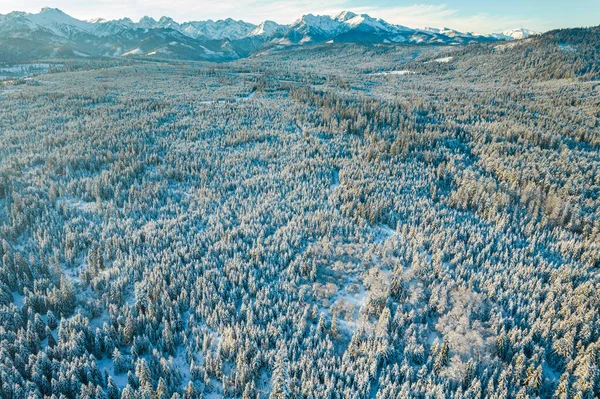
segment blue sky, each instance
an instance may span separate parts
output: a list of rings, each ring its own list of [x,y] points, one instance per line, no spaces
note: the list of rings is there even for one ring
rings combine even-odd
[[[110,19],[129,17],[136,21],[146,14],[156,18],[166,14],[179,22],[194,20],[219,19],[230,17],[256,23],[269,19],[281,23],[290,23],[303,14],[332,14],[344,10],[365,13],[382,18],[390,22],[416,28],[428,26],[437,27],[448,27],[459,30],[487,33],[522,27],[540,31],[566,27],[599,25],[600,21],[600,0],[505,0],[501,1],[475,0],[415,1],[393,0],[180,0],[18,0],[0,0],[0,14],[16,10],[37,12],[44,6],[56,7],[77,18],[84,19],[99,17]]]

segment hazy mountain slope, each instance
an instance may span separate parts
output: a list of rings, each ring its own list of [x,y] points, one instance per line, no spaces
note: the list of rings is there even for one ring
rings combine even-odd
[[[506,40],[519,40],[523,39],[540,34],[539,32],[538,32],[523,28],[514,29],[505,31],[497,34],[493,34],[494,37],[499,39]]]
[[[456,69],[462,71],[463,76],[492,78],[496,80],[508,79],[518,79],[523,81],[534,80],[572,79],[595,80],[600,79],[600,25],[599,27],[568,29],[551,31],[541,35],[537,35],[521,41],[498,44],[498,43],[455,49],[447,54],[453,57],[450,63],[441,65],[437,63],[414,66],[419,68]]]

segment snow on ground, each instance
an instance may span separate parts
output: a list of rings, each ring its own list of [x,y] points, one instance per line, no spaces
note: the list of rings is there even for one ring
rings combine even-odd
[[[396,236],[397,234],[396,230],[392,229],[390,226],[383,224],[378,226],[375,230],[375,242],[377,243],[381,243],[392,237]]]
[[[3,86],[7,88],[0,90],[0,94],[2,94],[3,95],[22,91],[21,90],[21,89],[17,87],[11,87],[13,86],[9,84]],[[2,76],[0,76],[0,80],[1,80],[8,77]]]
[[[453,60],[454,57],[450,56],[446,57],[440,58],[434,60],[435,62],[442,63],[447,63]]]
[[[397,75],[405,75],[414,74],[414,72],[407,70],[397,70],[399,71],[395,71],[379,72],[373,73],[370,75],[378,76]]]
[[[271,384],[271,378],[266,370],[262,370],[257,383],[257,390],[261,392],[263,396],[261,397],[268,397],[271,393],[272,389]]]
[[[48,338],[47,338],[40,342],[40,347],[42,351],[46,350],[46,349],[48,346]],[[51,333],[56,343],[57,341],[58,343],[58,329],[55,329],[51,331]],[[47,318],[46,319],[45,317],[44,322],[47,323]]]
[[[337,189],[340,185],[339,176],[339,172],[336,168],[333,172],[333,177],[332,182],[330,186],[330,190],[333,191]]]
[[[93,329],[98,328],[102,328],[104,323],[109,321],[110,317],[108,312],[105,308],[100,316],[99,316],[90,320],[90,325]]]
[[[552,381],[558,381],[560,377],[560,373],[553,369],[545,360],[542,364],[542,366],[543,376],[547,378]]]
[[[114,363],[112,359],[106,358],[101,359],[103,360],[95,360],[98,368],[103,375],[105,370],[110,377],[114,380],[115,384],[121,389],[125,387],[128,382],[127,373],[116,374],[114,370]]]
[[[69,207],[73,208],[78,209],[84,212],[94,212],[98,210],[96,202],[86,202],[80,199],[72,197],[66,197],[57,200],[57,205],[63,204]]]
[[[182,377],[182,385],[185,387],[192,378],[189,365],[186,358],[185,350],[181,346],[177,351],[175,357],[172,358],[172,363],[175,369],[179,371]],[[203,364],[203,356],[200,356],[200,360],[199,364]],[[198,354],[202,355],[201,353]]]
[[[79,275],[83,267],[81,266],[78,267],[70,268],[64,268],[63,266],[63,271],[69,278],[73,283],[80,283],[81,281]]]
[[[122,54],[122,56],[137,55],[143,54],[143,52],[140,48],[136,48],[134,49],[129,51]]]
[[[50,72],[53,67],[59,67],[63,64],[54,64],[56,65],[41,63],[32,63],[30,64],[17,64],[13,65],[5,64],[0,64],[0,80],[3,80],[19,78],[24,78],[29,77],[35,75],[45,74]]]
[[[356,278],[354,277],[349,284],[335,294],[335,295],[332,299],[332,304],[329,309],[325,309],[327,314],[333,313],[337,315],[338,323],[341,328],[351,333],[355,332],[360,327],[360,311],[366,305],[368,293],[363,285],[355,282]]]
[[[577,50],[577,48],[571,45],[562,43],[560,44],[559,45],[559,49],[564,52],[576,52]]]
[[[214,378],[211,378],[210,386],[209,387],[210,391],[209,393],[205,393],[204,396],[207,399],[220,399],[224,398],[223,391],[223,387],[222,383]]]
[[[31,64],[21,64],[6,66],[0,66],[0,73],[25,73],[42,72],[50,70],[50,64],[42,63],[44,64],[36,63]]]
[[[224,100],[204,100],[199,102],[201,104],[210,104],[217,103],[221,104],[222,103],[226,103],[226,101]]]
[[[510,42],[508,43],[495,46],[494,47],[495,50],[499,51],[503,51],[517,46],[521,45],[521,42],[517,41],[513,41],[515,42]]]
[[[15,291],[13,292],[11,292],[11,293],[13,297],[13,304],[18,307],[21,307],[23,304],[25,297],[25,296]]]
[[[248,96],[242,97],[237,97],[236,100],[237,101],[249,100],[253,98],[255,94],[254,90],[247,95]]]
[[[430,346],[434,343],[436,339],[441,343],[442,341],[442,339],[439,333],[435,331],[430,331],[428,335],[428,340],[427,338],[428,343]]]
[[[216,100],[205,100],[198,102],[201,104],[213,104],[215,103],[220,104],[245,101],[251,100],[254,96],[256,92],[251,92],[247,95],[242,97],[236,97],[232,100],[226,100],[222,99]]]
[[[208,54],[217,54],[217,53],[203,46],[200,46],[205,53]]]
[[[350,292],[345,288],[336,295],[336,300],[342,299],[362,308],[366,302],[367,292],[364,286],[357,284],[353,285],[358,287],[358,290],[354,292]]]

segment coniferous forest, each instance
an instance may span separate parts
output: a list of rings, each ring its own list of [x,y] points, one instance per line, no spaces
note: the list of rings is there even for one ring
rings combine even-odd
[[[522,41],[454,46],[363,44],[325,44],[275,51],[227,63],[133,59],[46,60],[29,74],[0,81],[0,397],[4,399],[83,399],[318,398],[433,399],[532,398],[591,399],[600,397],[600,28],[555,31]]]

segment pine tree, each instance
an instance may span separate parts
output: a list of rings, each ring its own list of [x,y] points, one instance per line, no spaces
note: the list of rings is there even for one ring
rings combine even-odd
[[[113,379],[109,376],[108,378],[107,387],[107,399],[119,399],[119,391]]]
[[[156,391],[156,399],[169,399],[168,391],[166,383],[163,377],[159,377],[159,378]]]
[[[136,364],[135,373],[136,377],[139,382],[140,386],[152,386],[152,377],[151,372],[145,358],[138,358]]]
[[[242,399],[254,399],[256,395],[256,390],[254,386],[254,384],[251,380],[251,382],[247,383],[243,392]]]
[[[277,356],[273,371],[272,380],[272,390],[269,399],[287,399],[291,397],[289,386],[289,378],[287,362],[283,350],[280,350]]]
[[[337,318],[334,314],[332,317],[330,329],[331,335],[335,338],[339,336],[339,328]]]
[[[186,387],[184,392],[183,399],[200,399],[199,394],[196,389],[192,381],[189,381],[187,386]]]

